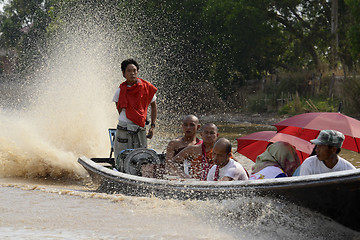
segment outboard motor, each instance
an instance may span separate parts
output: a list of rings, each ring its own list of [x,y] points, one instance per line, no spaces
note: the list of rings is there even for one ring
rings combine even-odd
[[[121,151],[115,161],[115,165],[117,166],[117,170],[129,174],[138,176],[142,176],[141,171],[141,166],[144,164],[164,164],[165,162],[165,154],[161,153],[162,154],[159,154],[155,151],[152,149],[142,148],[138,148],[140,149],[128,149]]]

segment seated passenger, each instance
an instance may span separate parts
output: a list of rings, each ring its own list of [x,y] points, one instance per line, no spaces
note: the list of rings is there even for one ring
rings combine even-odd
[[[182,128],[184,136],[181,137],[170,141],[168,144],[166,151],[166,162],[171,161],[173,157],[179,153],[180,151],[189,146],[194,145],[200,144],[203,142],[197,138],[196,135],[197,132],[200,128],[199,120],[196,116],[192,115],[188,115],[183,118]]]
[[[232,150],[232,146],[229,140],[225,138],[220,138],[215,144],[213,148],[213,160],[215,164],[210,170],[207,176],[207,181],[224,181],[243,180],[247,180],[248,178],[247,174],[245,170],[240,163],[232,159],[232,155],[231,150]]]
[[[250,176],[249,180],[263,179],[284,177],[288,177],[292,176],[294,172],[300,164],[300,161],[296,152],[293,146],[286,142],[279,141],[269,145],[265,151],[257,157],[255,165],[252,168],[252,173]]]
[[[205,181],[208,173],[209,169],[214,165],[212,159],[212,149],[215,142],[218,136],[218,130],[216,125],[212,123],[208,123],[203,126],[200,134],[203,141],[201,145],[195,145],[189,146],[179,152],[172,160],[167,162],[166,169],[168,174],[178,176],[186,178],[192,178],[199,179]]]
[[[319,134],[317,138],[310,141],[316,145],[316,155],[307,158],[302,164],[300,168],[300,176],[307,175],[325,173],[339,171],[355,169],[354,165],[337,155],[341,150],[342,144],[345,138],[342,133],[334,130],[322,130]]]
[[[166,155],[165,164],[155,165],[153,163],[152,168],[148,167],[143,173],[143,176],[158,178],[163,178],[165,171],[166,165],[168,165],[172,158],[185,148],[192,145],[197,145],[202,143],[202,141],[196,137],[197,132],[200,127],[199,120],[196,116],[192,115],[188,115],[183,118],[182,125],[182,129],[184,136],[171,140],[168,144],[166,151]]]

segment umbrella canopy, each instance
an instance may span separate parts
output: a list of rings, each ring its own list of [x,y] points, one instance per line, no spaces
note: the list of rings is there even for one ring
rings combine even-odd
[[[312,113],[306,113],[294,116],[273,125],[276,127],[279,133],[283,133],[299,137],[308,141],[316,138],[321,130],[327,130],[327,129],[340,131],[345,135],[345,139],[342,147],[349,150],[360,152],[360,121],[340,113],[332,112],[316,112]]]
[[[282,133],[278,133],[275,131],[260,131],[241,137],[237,139],[238,145],[237,152],[247,157],[253,161],[256,162],[256,157],[265,151],[269,143],[272,142],[282,141],[287,142],[295,147],[298,155],[301,162],[309,156],[313,152],[314,145],[307,141],[297,137],[290,135]]]

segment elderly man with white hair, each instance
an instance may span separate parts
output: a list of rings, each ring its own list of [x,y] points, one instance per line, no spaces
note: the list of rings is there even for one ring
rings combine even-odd
[[[305,175],[318,174],[339,171],[355,169],[355,167],[349,162],[337,155],[341,150],[342,145],[345,138],[342,133],[334,130],[322,130],[319,134],[317,138],[309,141],[316,145],[316,155],[310,157],[306,159],[302,164],[300,168],[300,176]]]

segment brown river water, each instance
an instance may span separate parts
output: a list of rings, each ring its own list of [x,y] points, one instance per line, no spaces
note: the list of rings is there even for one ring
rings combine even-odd
[[[82,136],[77,136],[78,132],[70,124],[66,126],[72,134],[55,130],[55,135],[50,131],[39,131],[47,126],[35,124],[37,121],[28,116],[19,117],[16,111],[9,112],[3,109],[0,125],[0,206],[1,210],[0,221],[0,239],[225,239],[360,239],[360,234],[340,225],[328,218],[287,202],[265,198],[246,198],[221,201],[192,201],[164,200],[156,198],[132,197],[119,194],[97,193],[86,172],[76,161],[82,150],[90,157],[107,156],[109,148],[106,129],[99,135],[104,142],[104,150],[101,143],[92,146],[83,146],[92,143]],[[271,126],[267,124],[250,123],[241,119],[237,121],[225,122],[217,122],[221,135],[229,138],[234,144],[234,153],[236,149],[236,138],[254,131],[271,130]],[[162,127],[160,121],[157,134],[148,144],[159,152],[164,150],[167,142],[172,138],[181,135],[179,125]],[[250,170],[253,162],[237,153],[246,169]],[[212,121],[214,117],[203,117],[202,122]],[[354,155],[353,163],[359,165]],[[51,141],[54,137],[59,141]],[[67,143],[68,139],[72,139],[71,143]]]

